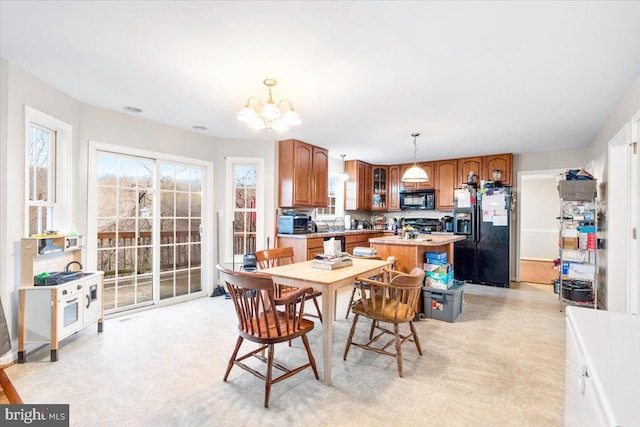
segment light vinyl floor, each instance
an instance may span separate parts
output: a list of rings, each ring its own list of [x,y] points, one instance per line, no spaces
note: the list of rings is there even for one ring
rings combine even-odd
[[[308,369],[272,387],[269,410],[263,407],[264,382],[235,366],[226,383],[221,380],[237,337],[235,312],[231,301],[222,297],[204,298],[106,320],[102,335],[92,325],[60,343],[58,362],[50,363],[48,346],[28,356],[27,363],[14,365],[5,370],[25,403],[69,403],[71,426],[247,426],[252,425],[309,426],[561,426],[563,422],[564,398],[565,326],[563,313],[551,286],[520,283],[506,289],[475,285],[465,285],[463,312],[454,323],[428,319],[416,323],[424,354],[419,356],[412,342],[403,346],[404,378],[398,378],[395,359],[352,347],[346,362],[342,357],[352,319],[343,319],[351,288],[339,291],[338,319],[334,324],[333,365],[333,386],[326,386]],[[284,344],[276,346],[275,359],[293,368],[307,359],[301,342],[296,340],[291,348]],[[316,320],[316,328],[308,335],[318,368],[322,373],[321,324]],[[364,340],[368,335],[368,320],[358,321],[355,339]]]

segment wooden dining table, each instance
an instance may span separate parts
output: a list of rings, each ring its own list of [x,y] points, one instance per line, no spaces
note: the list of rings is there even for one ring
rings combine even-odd
[[[357,277],[370,277],[382,273],[383,269],[391,264],[391,261],[364,259],[353,258],[353,265],[333,270],[326,270],[312,267],[312,261],[307,261],[269,268],[259,271],[272,276],[275,283],[296,287],[304,287],[309,286],[322,292],[322,308],[323,318],[322,329],[323,337],[322,341],[323,353],[323,382],[327,385],[331,385],[332,335],[332,324],[336,317],[336,302],[337,290],[343,287],[352,285]]]

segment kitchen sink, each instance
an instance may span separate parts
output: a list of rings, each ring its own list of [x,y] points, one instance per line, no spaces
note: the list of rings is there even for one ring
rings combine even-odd
[[[34,276],[34,286],[50,286],[62,284],[71,281],[86,277],[92,274],[87,272],[81,271],[64,271],[60,272],[55,272],[49,273],[45,275]]]

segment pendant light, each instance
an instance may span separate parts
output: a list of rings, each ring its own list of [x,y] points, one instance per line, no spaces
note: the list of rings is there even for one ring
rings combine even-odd
[[[419,183],[424,182],[428,182],[429,178],[426,172],[416,164],[417,144],[416,139],[421,134],[417,133],[410,134],[414,139],[414,164],[407,170],[406,170],[401,179],[402,182]]]

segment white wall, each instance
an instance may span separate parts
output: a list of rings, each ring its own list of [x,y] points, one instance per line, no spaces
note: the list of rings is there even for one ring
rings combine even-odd
[[[71,125],[73,129],[73,142],[77,144],[79,126],[80,104],[66,95],[40,81],[22,70],[3,60],[1,69],[3,82],[2,103],[6,109],[3,127],[6,131],[6,139],[3,145],[3,171],[6,184],[2,196],[3,221],[2,225],[4,233],[2,242],[3,250],[2,260],[3,266],[0,276],[0,293],[4,306],[10,332],[14,342],[13,351],[16,347],[17,329],[17,289],[19,285],[20,253],[20,240],[23,236],[24,224],[24,157],[25,125],[24,120],[25,104]],[[8,361],[0,359],[0,363]]]
[[[213,206],[211,214],[224,209],[224,180],[225,156],[251,157],[265,157],[266,190],[265,199],[265,224],[275,224],[275,192],[276,144],[271,140],[258,141],[226,140],[210,137],[200,133],[175,128],[145,120],[139,116],[111,111],[83,104],[76,101],[9,63],[1,60],[0,97],[0,164],[2,168],[0,216],[2,220],[0,231],[0,293],[13,343],[14,353],[17,346],[17,290],[19,286],[20,256],[20,240],[23,236],[24,206],[24,106],[28,105],[73,126],[73,199],[75,215],[73,221],[80,233],[85,233],[87,224],[88,164],[88,144],[90,140],[209,161],[214,163],[214,186],[212,190]],[[11,362],[8,355],[3,359],[0,354],[0,364]],[[213,260],[218,259],[212,244]],[[216,240],[215,229],[212,240]]]

